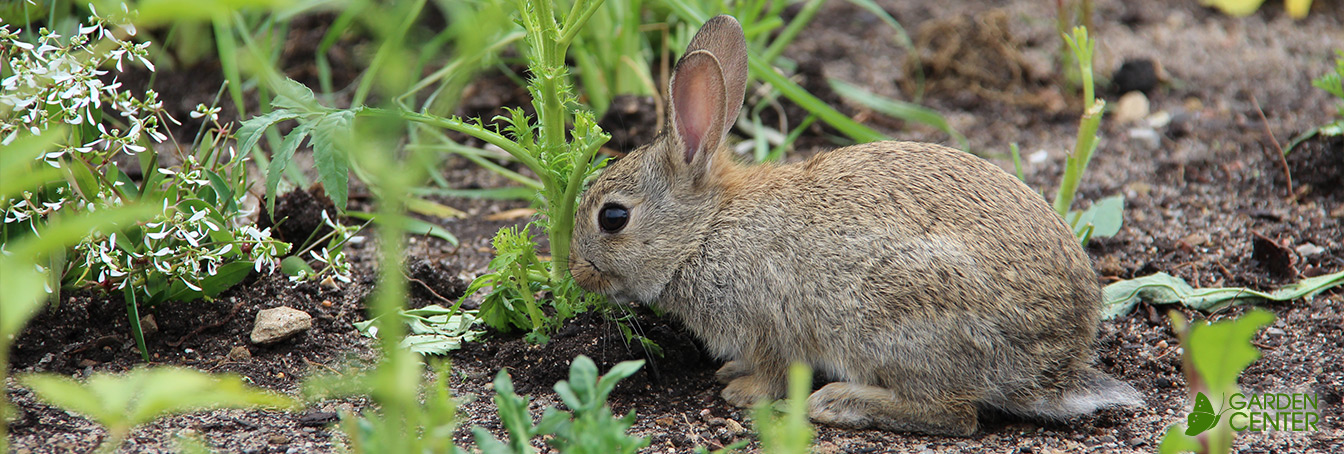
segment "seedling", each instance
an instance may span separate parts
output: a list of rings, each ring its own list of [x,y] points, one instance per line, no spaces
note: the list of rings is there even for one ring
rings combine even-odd
[[[104,426],[108,431],[108,436],[101,445],[100,452],[113,452],[119,447],[133,428],[168,415],[217,408],[245,408],[262,406],[288,409],[297,405],[292,399],[277,394],[249,388],[239,376],[213,375],[189,369],[168,367],[137,368],[126,374],[94,374],[82,384],[69,378],[52,374],[27,375],[20,378],[21,382],[32,389],[40,399],[63,409],[82,414]]]
[[[1099,143],[1097,134],[1105,107],[1105,101],[1095,98],[1092,65],[1092,58],[1095,47],[1095,40],[1089,38],[1087,27],[1079,26],[1074,28],[1072,34],[1062,36],[1077,60],[1082,80],[1084,106],[1074,150],[1066,159],[1065,167],[1053,205],[1057,213],[1067,221],[1084,245],[1092,237],[1109,237],[1117,233],[1123,218],[1123,196],[1116,196],[1099,201],[1086,211],[1080,213],[1070,211],[1078,186]]]
[[[1292,151],[1296,146],[1309,139],[1318,135],[1329,137],[1344,135],[1344,50],[1336,50],[1335,69],[1313,80],[1312,85],[1327,92],[1337,99],[1338,109],[1335,121],[1324,125],[1312,128],[1295,137],[1283,151],[1285,155]]]
[[[1217,415],[1204,391],[1223,396],[1238,392],[1237,380],[1246,367],[1260,357],[1259,350],[1250,342],[1258,330],[1274,320],[1273,313],[1261,310],[1254,310],[1235,320],[1206,323],[1189,323],[1177,312],[1171,312],[1172,324],[1183,346],[1182,369],[1195,402],[1184,430],[1175,424],[1167,430],[1158,451],[1165,454],[1189,451],[1204,453],[1225,453],[1230,451],[1233,433],[1228,424],[1219,425],[1223,409]]]

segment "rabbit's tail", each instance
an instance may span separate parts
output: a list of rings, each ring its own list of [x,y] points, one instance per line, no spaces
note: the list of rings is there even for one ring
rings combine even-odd
[[[1026,408],[1018,409],[1025,413],[1052,419],[1065,419],[1075,416],[1088,414],[1102,408],[1120,406],[1138,406],[1144,404],[1143,396],[1131,386],[1089,366],[1083,366],[1074,371],[1072,379],[1066,381],[1066,386],[1053,396],[1035,401]]]

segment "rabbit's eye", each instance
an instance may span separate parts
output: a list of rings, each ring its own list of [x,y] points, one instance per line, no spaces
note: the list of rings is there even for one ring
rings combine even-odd
[[[607,233],[614,233],[622,229],[627,224],[629,217],[629,213],[628,209],[620,205],[614,204],[606,204],[598,211],[598,224],[603,231]]]

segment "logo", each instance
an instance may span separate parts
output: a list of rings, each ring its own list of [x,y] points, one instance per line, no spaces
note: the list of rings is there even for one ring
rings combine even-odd
[[[1301,393],[1254,393],[1250,394],[1234,393],[1225,403],[1220,400],[1220,411],[1215,414],[1210,399],[1202,392],[1197,392],[1193,409],[1187,417],[1187,428],[1185,432],[1186,436],[1195,436],[1217,426],[1224,414],[1233,411],[1227,420],[1229,428],[1238,432],[1248,431],[1255,432],[1285,431],[1294,432],[1316,431],[1321,420],[1319,409],[1319,400],[1316,395]]]

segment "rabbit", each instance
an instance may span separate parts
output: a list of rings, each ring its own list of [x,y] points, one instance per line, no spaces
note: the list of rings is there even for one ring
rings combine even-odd
[[[1135,389],[1091,367],[1102,296],[1090,260],[1063,220],[1031,189],[998,167],[966,153],[934,144],[890,141],[848,146],[788,165],[744,165],[736,163],[724,141],[744,99],[748,67],[743,31],[734,17],[719,16],[707,21],[694,37],[670,80],[668,122],[656,140],[608,166],[582,196],[575,220],[568,268],[579,286],[621,303],[652,303],[679,320],[716,356],[727,361],[717,373],[725,401],[741,407],[784,396],[788,365],[800,361],[832,380],[808,397],[809,418],[831,426],[967,436],[977,432],[979,409],[996,409],[1021,416],[1060,420],[1110,406],[1140,404]]]

